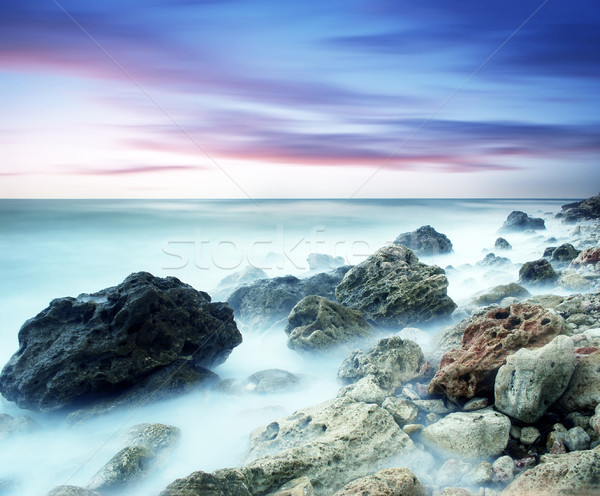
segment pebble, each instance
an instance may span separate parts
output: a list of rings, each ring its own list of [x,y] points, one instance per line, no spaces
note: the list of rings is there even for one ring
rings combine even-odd
[[[540,434],[539,430],[535,427],[529,426],[530,427],[525,427],[521,429],[520,438],[521,443],[525,445],[530,445],[534,443],[538,438]]]
[[[465,403],[463,407],[464,411],[473,411],[485,408],[487,407],[489,402],[487,398],[475,397]]]
[[[578,426],[569,429],[565,435],[564,443],[568,447],[569,451],[574,451],[585,450],[589,448],[590,444],[590,437],[583,428]]]

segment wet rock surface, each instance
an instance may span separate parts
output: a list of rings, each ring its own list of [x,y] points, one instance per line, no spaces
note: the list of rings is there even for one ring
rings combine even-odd
[[[143,272],[130,275],[122,284],[95,293],[53,300],[48,308],[25,323],[19,332],[19,349],[5,366],[0,377],[0,390],[7,399],[14,401],[21,407],[44,411],[70,409],[125,392],[139,381],[146,380],[178,360],[185,360],[194,366],[209,367],[223,362],[242,339],[234,321],[230,307],[222,303],[211,303],[209,296],[172,277],[162,279]]]
[[[412,232],[401,233],[395,240],[393,244],[402,245],[410,249],[417,255],[435,255],[449,253],[453,251],[453,247],[451,242],[447,236],[438,232],[432,227],[428,225],[423,226]]]
[[[537,286],[552,285],[558,277],[558,275],[553,268],[551,264],[544,258],[538,260],[527,262],[519,269],[519,282],[522,284]]]
[[[557,218],[561,218],[565,223],[572,223],[584,220],[595,220],[600,219],[600,195],[595,196],[585,200],[568,204],[562,206],[561,212],[556,215]]]
[[[336,289],[336,296],[339,302],[345,306],[359,310],[364,314],[366,319],[383,326],[404,327],[410,324],[429,321],[449,315],[457,306],[447,295],[448,281],[442,268],[421,263],[411,250],[401,245],[389,245],[381,249],[348,272]]]

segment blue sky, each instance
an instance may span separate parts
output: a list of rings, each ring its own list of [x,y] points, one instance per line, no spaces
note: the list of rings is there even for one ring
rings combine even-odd
[[[415,1],[361,0],[308,2],[177,0],[76,2],[72,0],[12,0],[2,3],[0,21],[0,140],[4,152],[0,163],[1,197],[341,197],[586,197],[600,192],[600,92],[600,9],[593,1]]]

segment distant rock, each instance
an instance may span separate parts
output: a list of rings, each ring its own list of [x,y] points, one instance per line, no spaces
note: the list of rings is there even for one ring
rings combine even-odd
[[[512,211],[509,215],[501,228],[499,232],[516,232],[530,229],[533,230],[546,230],[544,219],[540,218],[534,218],[521,211]]]
[[[545,345],[566,329],[562,318],[555,313],[538,306],[525,303],[520,303],[504,308],[495,308],[468,320],[469,324],[464,330],[461,348],[448,351],[442,357],[439,369],[428,386],[428,393],[442,393],[448,396],[470,398],[492,392],[494,388],[494,380],[497,370],[504,364],[507,357],[522,348],[538,348]]]
[[[561,218],[564,223],[573,223],[585,220],[595,220],[600,219],[600,194],[585,200],[568,204],[562,206],[562,211],[556,215],[557,218]]]
[[[288,347],[298,350],[309,351],[322,351],[340,344],[351,342],[359,338],[368,336],[373,333],[373,329],[365,320],[361,312],[357,310],[349,309],[337,303],[320,296],[311,295],[304,298],[295,305],[288,317],[288,325],[285,330],[288,335]]]
[[[532,295],[523,287],[516,283],[508,283],[510,284],[496,286],[480,294],[473,299],[473,303],[480,306],[485,306],[500,302],[505,298],[510,297],[521,298],[525,298]]]
[[[91,491],[82,487],[67,485],[62,485],[55,488],[49,492],[46,496],[100,496],[99,492]]]
[[[498,250],[510,250],[512,249],[512,245],[505,239],[501,237],[497,238],[494,244],[494,248]]]
[[[492,253],[488,253],[481,261],[477,262],[476,266],[487,267],[500,267],[512,264],[511,259],[504,257],[500,257]]]
[[[335,257],[327,254],[315,253],[310,253],[306,260],[309,265],[309,269],[313,271],[317,270],[322,271],[329,271],[345,265],[345,261],[343,257],[339,256]]]
[[[425,428],[422,432],[422,436],[425,441],[448,453],[458,455],[468,459],[488,458],[502,453],[509,441],[510,421],[506,416],[491,409],[485,409],[474,412],[463,412],[451,413],[437,422]]]
[[[330,272],[317,274],[311,277],[300,279],[291,275],[269,279],[263,279],[239,288],[232,293],[228,300],[238,321],[250,330],[266,330],[275,324],[286,319],[295,305],[306,296],[317,295],[335,301],[335,288],[340,282],[350,267],[344,266]]]
[[[495,408],[511,417],[529,424],[537,422],[545,413],[548,408],[564,393],[575,368],[575,360],[573,340],[567,336],[559,335],[543,347],[535,350],[521,349],[508,357],[505,364],[500,368],[496,377],[494,390],[495,398]]]
[[[380,386],[387,390],[394,390],[404,383],[409,381],[418,376],[424,361],[422,350],[416,343],[396,337],[382,339],[373,347],[365,351],[357,350],[348,355],[340,367],[338,373],[338,378],[345,383],[351,383],[372,374]]]
[[[428,491],[412,472],[405,468],[391,468],[381,470],[372,475],[368,476],[352,481],[332,496],[355,496],[359,495],[378,496],[428,496]]]
[[[230,274],[221,280],[216,289],[211,292],[211,295],[214,301],[226,301],[233,291],[239,287],[245,285],[247,285],[257,280],[266,279],[268,276],[264,270],[253,266],[248,266],[241,270]]]
[[[410,324],[429,321],[449,315],[457,306],[447,294],[448,281],[442,268],[421,263],[411,250],[401,245],[389,245],[381,249],[348,272],[336,289],[336,296],[339,302],[345,306],[362,311],[366,319],[383,326],[405,327]]]
[[[558,275],[554,270],[551,264],[545,259],[543,258],[539,260],[527,262],[520,267],[519,274],[519,283],[537,286],[552,285],[557,280]]]
[[[225,303],[211,303],[210,297],[173,277],[157,278],[148,273],[141,272],[130,275],[119,285],[91,294],[84,294],[76,298],[61,298],[52,301],[49,307],[25,323],[19,332],[19,349],[5,366],[0,377],[0,390],[5,397],[22,407],[46,412],[85,406],[109,397],[135,390],[138,382],[148,381],[179,361],[178,367],[204,368],[222,363],[242,339],[234,321],[231,308]]]
[[[396,245],[402,245],[410,249],[418,255],[426,256],[450,253],[453,251],[452,243],[446,235],[438,232],[431,226],[427,225],[421,227],[414,231],[400,234],[393,243]]]

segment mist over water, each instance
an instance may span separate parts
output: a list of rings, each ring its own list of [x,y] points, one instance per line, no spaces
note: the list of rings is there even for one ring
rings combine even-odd
[[[17,333],[23,322],[44,309],[53,298],[91,292],[120,283],[130,273],[143,270],[161,277],[174,276],[200,290],[211,292],[226,275],[252,264],[261,268],[271,277],[284,274],[309,275],[307,257],[311,252],[341,256],[350,264],[357,264],[399,235],[428,224],[449,237],[455,249],[453,254],[419,258],[425,263],[455,268],[447,271],[450,295],[457,303],[481,290],[517,280],[520,264],[540,258],[546,245],[558,246],[571,229],[553,218],[567,200],[355,200],[344,203],[338,200],[261,200],[258,205],[249,201],[44,201],[1,200],[0,205],[0,266],[0,361],[3,365],[18,348]],[[101,417],[76,426],[67,426],[62,419],[24,411],[2,399],[0,411],[14,416],[31,415],[43,427],[35,433],[0,439],[0,480],[14,480],[22,484],[13,494],[38,496],[63,483],[85,486],[91,478],[122,446],[118,437],[133,425],[147,421],[175,425],[182,430],[182,441],[162,470],[127,494],[134,496],[156,495],[169,483],[196,470],[208,471],[238,465],[252,429],[299,409],[335,397],[340,386],[335,375],[344,356],[342,352],[322,356],[298,354],[286,347],[286,335],[281,331],[244,333],[244,342],[235,349],[227,361],[213,370],[222,378],[241,381],[256,371],[278,367],[305,377],[303,390],[281,394],[248,393],[232,396],[217,392],[199,391],[168,401]],[[546,221],[547,231],[503,235],[514,248],[496,255],[510,258],[513,264],[496,268],[476,266],[493,248],[498,229],[512,210],[520,210]]]

